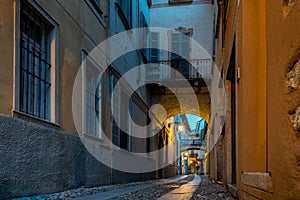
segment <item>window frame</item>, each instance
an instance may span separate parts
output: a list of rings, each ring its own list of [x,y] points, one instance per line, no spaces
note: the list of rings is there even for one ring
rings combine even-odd
[[[174,59],[173,57],[174,55],[172,51],[172,45],[173,41],[172,40],[172,36],[173,34],[177,34],[181,35],[181,39],[185,37],[184,35],[189,34],[189,49],[188,54],[187,65],[190,65],[189,60],[190,62],[191,55],[192,49],[191,51],[192,45],[192,41],[191,41],[193,33],[193,29],[191,28],[187,29],[182,27],[176,28],[178,29],[168,31],[168,49],[170,50],[168,54],[168,59],[170,62],[170,67],[172,67],[172,60]],[[188,71],[189,75],[191,72],[191,68],[192,67],[188,66],[189,70]],[[172,76],[172,74],[169,70],[168,74]],[[184,76],[184,74],[180,73]],[[181,53],[182,55],[182,52],[178,52]],[[181,60],[183,58],[179,59]],[[176,57],[175,60],[177,59]],[[182,45],[182,43],[180,44]],[[182,46],[180,47],[182,48]],[[182,56],[178,56],[180,57]]]
[[[59,59],[58,55],[59,43],[59,30],[58,23],[38,4],[32,0],[27,0],[26,2],[23,0],[16,0],[14,6],[15,25],[14,28],[14,73],[13,90],[14,88],[13,94],[14,98],[13,107],[13,115],[18,117],[20,114],[38,121],[42,121],[53,124],[59,126],[58,97],[59,92],[58,88],[59,82],[58,83],[59,71]],[[51,84],[50,91],[50,119],[43,119],[21,111],[20,104],[21,96],[20,98],[21,70],[21,14],[21,3],[25,3],[29,6],[32,11],[38,15],[51,26],[48,37],[49,41],[50,62],[51,66],[50,73],[50,80]]]
[[[149,26],[147,22],[146,18],[143,11],[141,11],[140,14],[140,22],[139,27],[141,28],[140,31],[140,48],[142,48],[141,52],[145,59],[146,57],[147,61],[148,63],[149,61],[149,49],[147,49],[145,48],[149,42]]]
[[[121,149],[129,151],[132,151],[132,138],[130,134],[126,133],[124,134],[127,134],[127,138],[126,136],[127,142],[126,147],[122,147],[121,144],[123,144],[121,140],[122,138],[121,134],[125,133],[119,128],[118,123],[114,123],[113,109],[115,108],[111,107],[111,128],[112,126],[111,133],[111,140],[113,144],[117,146]],[[121,124],[121,119],[122,117],[126,117],[127,122],[126,123],[127,128],[129,132],[131,131],[132,127],[131,121],[132,107],[133,102],[131,98],[130,97],[128,108],[124,110],[127,110],[126,114],[122,113],[122,108],[121,104],[122,98],[124,95],[128,95],[129,98],[129,93],[123,85],[120,85],[118,89],[118,105],[117,110],[118,108],[117,115],[118,119],[116,120],[119,120],[119,124]],[[110,71],[109,79],[110,85],[109,93],[112,101],[112,96],[116,83],[117,85],[120,77],[117,73],[113,72],[115,71]],[[117,127],[117,134],[113,134],[113,128],[115,124]],[[117,144],[114,143],[113,140],[116,135],[117,137]]]
[[[97,2],[97,0],[93,0],[89,0],[87,1],[91,1],[90,2],[96,10],[100,15],[100,17],[103,13],[103,11],[101,9],[101,0],[98,0],[100,2]]]
[[[103,11],[102,11],[99,3],[99,7],[95,2],[92,2],[95,0],[84,0],[85,2],[91,10],[94,15],[95,15],[97,19],[103,27],[103,28],[107,28],[107,24],[105,20],[102,15],[103,15]]]
[[[133,26],[132,24],[133,18],[132,13],[133,7],[132,0],[117,0],[115,3],[116,6],[118,10],[118,13],[124,25],[126,30],[130,30]],[[124,2],[128,3],[126,4],[128,7],[127,9],[129,9],[126,14],[123,6],[123,2]],[[128,6],[127,4],[129,4]]]
[[[113,144],[119,147],[120,147],[121,142],[120,139],[120,133],[121,131],[118,125],[118,122],[114,122],[114,115],[113,117],[114,110],[113,112],[114,108],[112,104],[111,109],[111,121],[112,125],[110,126],[112,127],[111,132],[111,140]],[[110,91],[109,91],[111,99],[111,102],[114,101],[112,96],[114,89],[115,85],[113,84],[117,84],[118,80],[118,78],[111,72],[109,77],[110,83]],[[117,110],[117,115],[115,112],[116,117],[118,117],[119,124],[120,122],[120,109],[121,111],[120,104],[120,92],[121,94],[120,87],[117,93],[118,95],[117,103],[118,105]],[[117,133],[115,134],[113,132],[114,131],[113,129],[115,125],[117,128]],[[117,139],[117,144],[114,143],[114,138],[112,137],[116,137],[114,135],[116,135]]]
[[[82,127],[83,134],[99,139],[102,139],[102,121],[103,123],[102,116],[102,111],[103,93],[103,89],[102,87],[103,85],[102,80],[104,79],[98,80],[96,78],[97,82],[95,87],[95,91],[88,91],[88,83],[86,78],[87,72],[86,59],[88,55],[87,50],[86,52],[83,48],[81,51],[82,66],[81,70],[82,76]],[[88,109],[86,103],[87,102],[89,98],[88,96],[88,92],[92,92],[94,95],[95,102],[92,103],[92,108],[91,110],[96,112],[97,110],[96,105],[98,105],[98,118],[97,120],[97,114],[94,115],[92,114],[88,116]],[[97,124],[88,124],[87,121],[88,117],[93,117],[95,115],[96,119],[90,120],[88,121],[93,121]],[[93,64],[97,65],[96,61],[92,60]],[[101,71],[101,68],[98,66],[97,70]],[[95,92],[96,94],[97,91],[100,95],[96,96]],[[90,130],[94,130],[95,127],[95,132],[91,132]],[[97,100],[98,98],[98,104],[97,102],[96,98]],[[93,58],[88,57],[91,59]]]

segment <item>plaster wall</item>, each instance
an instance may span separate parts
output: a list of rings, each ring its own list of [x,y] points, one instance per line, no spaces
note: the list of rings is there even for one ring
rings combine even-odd
[[[267,96],[267,109],[268,113],[267,117],[268,135],[268,169],[272,174],[272,178],[274,189],[274,199],[300,199],[300,172],[299,168],[300,160],[300,142],[298,133],[292,126],[289,112],[294,111],[300,104],[300,90],[289,91],[287,87],[287,72],[293,67],[296,62],[300,60],[300,24],[299,20],[300,16],[300,1],[278,1],[274,2],[266,1],[267,41],[266,39],[267,51]],[[286,8],[281,2],[290,2]]]
[[[237,85],[238,98],[237,103],[237,120],[238,126],[237,130],[238,180],[239,195],[241,199],[298,199],[299,189],[299,144],[298,133],[293,127],[290,120],[292,111],[296,110],[299,105],[299,93],[298,89],[290,91],[287,84],[288,73],[299,59],[299,20],[299,1],[240,1],[239,6],[236,0],[229,3],[226,18],[226,25],[224,53],[224,68],[227,72],[234,35],[236,35],[237,49],[236,66],[240,68],[240,79]],[[225,136],[232,127],[226,126]],[[229,119],[225,124],[230,124]],[[227,149],[227,155],[231,153]],[[230,175],[228,169],[226,175]]]
[[[193,29],[193,33],[192,38],[202,46],[206,50],[208,54],[212,56],[213,50],[213,30],[214,10],[214,6],[208,3],[206,4],[195,4],[175,6],[166,5],[161,7],[154,7],[150,9],[151,26],[156,27],[160,27],[169,29],[174,30],[179,27],[183,27],[188,29],[191,28]]]

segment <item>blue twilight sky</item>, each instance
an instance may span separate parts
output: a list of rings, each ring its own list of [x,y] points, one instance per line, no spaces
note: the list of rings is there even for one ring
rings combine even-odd
[[[187,114],[186,115],[187,119],[190,126],[191,130],[194,130],[196,127],[197,122],[203,118],[200,117],[195,115]]]

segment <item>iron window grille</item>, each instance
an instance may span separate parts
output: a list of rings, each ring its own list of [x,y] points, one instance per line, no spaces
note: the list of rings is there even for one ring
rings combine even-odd
[[[49,34],[52,28],[39,14],[36,13],[30,6],[23,2],[21,2],[21,11],[20,15],[21,19],[20,50],[20,65],[20,111],[39,118],[50,120],[50,104],[51,106],[50,98],[51,79],[50,48]]]

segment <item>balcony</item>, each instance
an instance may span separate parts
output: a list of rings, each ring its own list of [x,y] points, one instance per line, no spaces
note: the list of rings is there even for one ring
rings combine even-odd
[[[196,80],[203,79],[210,80],[212,77],[212,63],[213,65],[212,59],[192,59],[188,61],[183,59],[177,59],[175,60],[162,60],[154,62],[153,62],[147,66],[146,76],[146,80],[148,81],[167,80],[181,80],[179,79]],[[176,70],[176,72],[172,70],[172,71],[167,67],[171,67]]]
[[[197,150],[207,151],[206,150],[206,142],[202,140],[196,139],[184,139],[180,140],[180,147],[181,151],[192,150],[192,149]]]
[[[193,146],[200,146],[204,145],[204,141],[197,139],[184,139],[180,140],[180,145]]]

